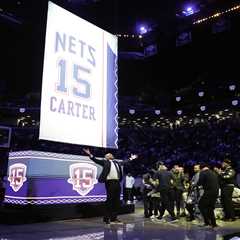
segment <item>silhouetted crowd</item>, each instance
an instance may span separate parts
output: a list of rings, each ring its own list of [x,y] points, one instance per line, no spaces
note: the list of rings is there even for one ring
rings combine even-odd
[[[128,155],[133,152],[139,155],[138,166],[131,166],[132,173],[136,174],[140,172],[144,173],[145,169],[154,167],[157,161],[162,161],[169,167],[179,164],[183,166],[191,172],[193,166],[197,163],[207,163],[212,166],[220,165],[226,156],[231,159],[234,167],[238,172],[240,168],[239,158],[240,146],[240,124],[239,119],[231,119],[222,121],[216,120],[198,124],[175,128],[176,129],[141,129],[137,128],[127,129],[124,130],[127,137],[122,140],[120,138],[120,156],[125,154]]]
[[[236,179],[236,173],[232,166],[231,160],[226,158],[222,161],[221,166],[216,166],[212,168],[206,163],[198,164],[194,164],[194,173],[191,179],[187,173],[185,173],[184,168],[178,165],[174,165],[170,171],[163,162],[158,162],[156,169],[152,169],[150,172],[143,175],[143,191],[144,215],[147,219],[150,217],[162,222],[166,209],[170,217],[169,221],[173,222],[177,221],[180,217],[187,217],[187,221],[194,221],[197,217],[203,221],[203,226],[217,227],[215,214],[214,211],[215,207],[221,208],[223,210],[222,221],[236,221],[235,208],[233,201],[233,194],[237,198],[237,202],[240,203],[240,189],[237,188]]]

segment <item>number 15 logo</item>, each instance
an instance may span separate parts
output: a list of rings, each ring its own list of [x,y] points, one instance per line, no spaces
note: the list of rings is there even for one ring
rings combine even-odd
[[[9,173],[8,180],[10,183],[10,185],[15,192],[19,191],[21,187],[22,187],[24,183],[27,179],[26,176],[27,166],[25,164],[19,163],[18,163],[11,165],[9,168]]]

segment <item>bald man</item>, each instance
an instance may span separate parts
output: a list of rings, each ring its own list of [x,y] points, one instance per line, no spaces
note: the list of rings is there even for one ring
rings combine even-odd
[[[104,159],[98,159],[92,154],[91,153],[89,149],[84,149],[84,151],[90,158],[93,161],[97,164],[101,165],[103,168],[98,180],[101,183],[105,183],[105,185],[107,197],[105,204],[106,209],[105,210],[105,214],[103,220],[106,224],[122,224],[122,222],[117,218],[117,214],[120,207],[120,201],[121,187],[120,183],[121,183],[123,175],[121,166],[120,166],[119,162],[115,161],[114,157],[111,153],[107,153],[104,157]]]

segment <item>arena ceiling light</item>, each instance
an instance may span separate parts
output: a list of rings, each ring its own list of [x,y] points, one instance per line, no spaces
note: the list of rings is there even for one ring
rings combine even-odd
[[[147,33],[153,29],[148,25],[150,24],[144,23],[139,24],[138,22],[136,29],[138,34],[141,34],[138,36],[141,36]]]
[[[146,26],[142,25],[139,27],[139,33],[142,35],[147,33],[148,31]]]
[[[201,106],[200,109],[201,111],[205,111],[206,110],[206,106]]]
[[[22,113],[24,113],[26,110],[26,108],[19,108],[19,112]]]
[[[155,114],[158,115],[160,115],[161,111],[159,110],[155,110]]]
[[[237,106],[239,102],[237,101],[239,100],[233,100],[232,103],[233,106]]]
[[[181,101],[181,97],[179,96],[177,96],[176,99],[177,102],[180,102]]]
[[[179,115],[181,115],[183,111],[182,110],[178,110],[177,113]]]
[[[203,91],[199,91],[201,92],[198,92],[198,96],[201,97],[203,97],[205,93]]]
[[[129,109],[129,113],[132,115],[135,114],[135,109]]]
[[[199,12],[199,8],[193,5],[186,5],[183,11],[182,12],[183,15],[185,16],[189,16],[194,14],[198,12]]]
[[[230,91],[234,91],[236,89],[236,85],[229,85],[229,89]]]

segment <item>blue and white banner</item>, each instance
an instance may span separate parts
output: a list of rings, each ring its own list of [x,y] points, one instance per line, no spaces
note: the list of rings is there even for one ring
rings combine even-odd
[[[76,144],[104,147],[117,148],[118,132],[118,123],[117,76],[117,37],[103,30],[56,5],[49,1],[48,12],[43,75],[42,84],[41,114],[40,121],[40,139]]]

